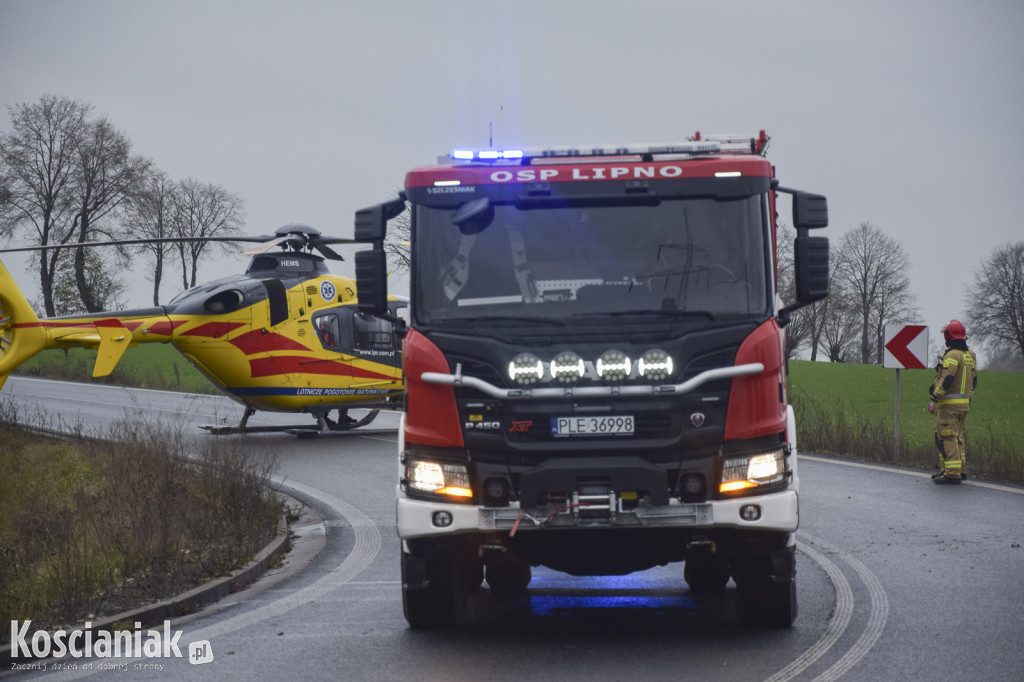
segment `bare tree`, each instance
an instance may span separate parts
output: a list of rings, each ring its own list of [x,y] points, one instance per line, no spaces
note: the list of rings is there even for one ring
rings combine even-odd
[[[1024,358],[1024,241],[997,247],[975,272],[973,286],[968,289],[966,297],[967,311],[965,318],[972,334],[995,348],[1010,346]]]
[[[16,221],[15,217],[16,211],[14,204],[13,178],[9,173],[3,161],[3,157],[0,155],[0,238],[9,239],[13,231]],[[3,142],[2,137],[0,139],[0,146]]]
[[[820,344],[830,363],[849,362],[854,360],[859,333],[859,320],[855,313],[856,304],[838,278],[832,277],[829,297],[816,305],[824,304],[821,316]]]
[[[97,305],[104,310],[123,308],[122,296],[127,290],[126,282],[114,275],[97,249],[79,249],[84,255],[84,274],[87,285]],[[75,259],[65,258],[58,261],[53,283],[53,303],[57,315],[73,315],[87,312],[78,290]]]
[[[853,307],[843,281],[837,275],[840,261],[832,257],[829,262],[829,296],[793,312],[793,320],[787,328],[787,346],[791,327],[796,323],[801,324],[805,342],[810,351],[810,361],[817,361],[819,352],[823,352],[830,362],[850,362],[852,350],[858,335],[857,317],[851,314]],[[793,251],[785,246],[795,238],[795,231],[780,223],[779,274],[780,292],[792,289]]]
[[[776,238],[776,282],[778,295],[784,305],[796,301],[795,262],[793,245],[796,237],[796,231],[785,223],[778,223]],[[811,317],[808,313],[813,306],[806,306],[793,312],[789,322],[786,326],[786,336],[785,355],[788,360],[809,344],[812,330]],[[816,348],[811,346],[811,359],[815,360]]]
[[[407,202],[407,210],[389,221],[384,247],[393,268],[393,272],[397,274],[408,272],[411,265],[410,243],[411,239],[411,213]]]
[[[1010,346],[1006,344],[999,344],[997,345],[992,342],[986,343],[985,364],[985,368],[990,370],[1008,372],[1024,372],[1024,357],[1019,348]]]
[[[36,103],[8,106],[12,131],[0,137],[0,174],[3,178],[3,223],[0,230],[14,235],[20,227],[30,225],[34,230],[33,243],[37,245],[65,244],[74,237],[72,222],[75,209],[72,185],[80,147],[86,128],[86,119],[92,108],[84,102],[47,94]],[[48,316],[54,316],[53,280],[62,251],[39,252],[39,278],[44,308]]]
[[[85,124],[85,133],[78,148],[71,183],[76,209],[72,220],[76,243],[83,244],[95,240],[94,235],[113,240],[112,226],[103,226],[103,219],[115,212],[132,196],[137,192],[151,172],[152,163],[148,160],[132,154],[132,146],[126,135],[115,129],[108,119],[103,118]],[[74,275],[77,288],[86,312],[98,312],[104,308],[91,284],[102,279],[87,277],[85,249],[74,249]],[[92,268],[98,267],[94,259]]]
[[[858,227],[849,229],[843,236],[837,259],[836,279],[847,293],[851,313],[857,317],[861,337],[859,347],[861,363],[878,362],[881,357],[881,333],[886,324],[904,321],[917,315],[913,296],[909,288],[909,261],[901,244],[867,222],[862,222]]]
[[[916,296],[911,290],[909,272],[910,264],[899,242],[894,242],[893,262],[902,264],[887,272],[884,276],[874,308],[871,313],[871,318],[874,325],[872,331],[875,337],[874,360],[877,364],[881,364],[884,353],[884,333],[886,325],[911,322],[920,319],[921,315],[916,303]]]
[[[131,238],[157,240],[173,237],[173,211],[176,201],[177,183],[173,182],[164,173],[153,173],[146,181],[141,189],[135,193],[125,208],[123,226]],[[152,258],[153,304],[159,306],[160,288],[163,277],[165,260],[172,253],[173,245],[163,241],[151,241],[135,247],[135,251]]]
[[[189,178],[179,183],[175,196],[173,215],[174,236],[190,238],[225,237],[239,235],[244,216],[242,199],[217,185],[201,183],[195,179]],[[177,244],[182,268],[183,285],[187,289],[195,287],[199,260],[213,248],[225,248],[224,243],[199,240]]]

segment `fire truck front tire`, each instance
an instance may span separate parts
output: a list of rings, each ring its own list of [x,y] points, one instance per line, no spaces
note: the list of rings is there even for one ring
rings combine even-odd
[[[741,620],[750,627],[767,628],[790,628],[797,615],[797,605],[795,571],[795,548],[790,547],[776,552],[746,556],[733,567],[733,576],[737,586],[736,596],[737,612]]]
[[[730,571],[728,563],[719,557],[709,555],[705,556],[690,556],[686,558],[684,565],[684,579],[689,587],[691,592],[699,594],[715,593],[724,591],[730,578]]]
[[[401,561],[403,609],[406,620],[411,628],[417,630],[433,630],[454,628],[462,621],[467,609],[467,588],[462,563],[453,556],[442,554],[426,557],[415,556],[403,551]]]
[[[491,557],[486,564],[486,580],[493,594],[510,596],[524,593],[532,578],[532,571],[530,565],[514,557],[506,555]]]

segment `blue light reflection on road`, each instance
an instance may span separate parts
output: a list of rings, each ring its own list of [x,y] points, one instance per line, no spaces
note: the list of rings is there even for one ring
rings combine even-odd
[[[697,606],[689,597],[636,596],[586,596],[564,595],[541,595],[530,597],[530,607],[533,614],[539,616],[549,616],[570,610],[587,609],[615,609],[692,610]]]
[[[536,576],[530,587],[529,603],[531,612],[536,616],[550,616],[577,610],[605,611],[609,610],[634,611],[638,610],[659,611],[694,611],[698,605],[688,596],[685,583],[664,580],[664,575],[655,577],[656,572],[640,572],[626,576],[574,577],[557,574]]]

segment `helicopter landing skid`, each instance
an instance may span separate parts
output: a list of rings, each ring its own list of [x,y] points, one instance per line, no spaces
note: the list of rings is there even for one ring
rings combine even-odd
[[[247,422],[252,413],[248,408],[238,426],[201,425],[200,427],[212,435],[225,435],[255,433],[277,433],[282,432],[291,434],[301,438],[316,438],[322,435],[342,435],[353,431],[374,421],[380,410],[371,410],[359,420],[349,418],[345,412],[341,413],[337,421],[328,417],[326,413],[319,413],[315,415],[317,420],[315,424],[261,426],[248,426]],[[360,431],[351,435],[382,435],[395,433],[395,429],[375,429]]]
[[[339,410],[339,419],[336,421],[329,418],[325,412],[315,413],[320,431],[328,430],[333,431],[346,431],[364,426],[372,422],[379,415],[380,410],[370,410],[363,418],[356,420],[348,416],[348,410]]]

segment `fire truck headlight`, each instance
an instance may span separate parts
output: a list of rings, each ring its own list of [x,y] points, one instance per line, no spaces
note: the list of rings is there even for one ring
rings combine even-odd
[[[461,464],[443,463],[420,459],[415,457],[408,457],[405,466],[405,482],[408,490],[424,493],[428,493],[455,498],[471,498],[473,494],[466,465]]]
[[[737,493],[784,481],[786,474],[786,467],[785,454],[782,449],[774,452],[749,456],[732,458],[728,459],[724,462],[721,482],[718,490],[723,493]]]
[[[629,357],[621,351],[615,350],[608,350],[599,357],[595,365],[596,370],[600,379],[606,382],[613,383],[622,382],[628,378],[632,369],[632,363]]]
[[[514,358],[509,364],[508,371],[509,378],[514,382],[520,385],[525,386],[533,385],[541,380],[544,374],[544,364],[537,356],[531,353],[521,353]]]
[[[668,379],[673,373],[673,361],[671,356],[663,350],[657,349],[652,349],[643,353],[637,363],[638,371],[641,377],[648,381],[653,383],[662,382]]]
[[[569,385],[574,384],[584,377],[586,371],[584,361],[576,352],[566,351],[558,354],[550,363],[550,373],[553,379],[559,383]]]

